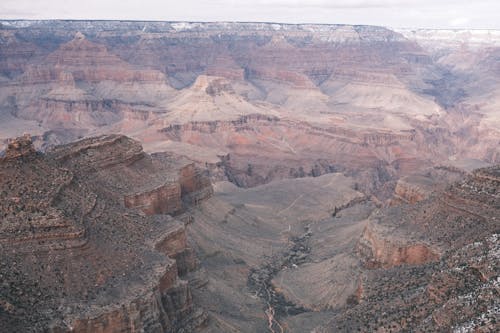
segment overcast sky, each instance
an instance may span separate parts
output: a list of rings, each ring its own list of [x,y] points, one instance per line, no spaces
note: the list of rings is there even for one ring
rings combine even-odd
[[[340,23],[378,25],[396,27],[500,29],[500,0],[293,0],[215,0],[211,1],[183,0],[0,0],[0,19],[102,19],[188,21],[243,21],[266,22],[311,23]]]

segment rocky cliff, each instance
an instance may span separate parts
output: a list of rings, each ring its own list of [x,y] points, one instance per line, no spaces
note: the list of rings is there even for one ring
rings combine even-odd
[[[224,177],[241,186],[253,186],[278,179],[343,170],[368,173],[372,179],[381,171],[395,180],[445,161],[472,158],[491,163],[499,161],[496,108],[498,73],[494,59],[498,51],[493,33],[464,39],[464,48],[474,48],[475,55],[464,70],[464,57],[457,48],[446,43],[448,37],[440,32],[427,32],[440,47],[439,52],[419,37],[379,27],[339,25],[289,25],[285,24],[55,21],[3,21],[0,31],[0,52],[5,56],[0,63],[4,79],[0,83],[0,117],[6,117],[1,132],[10,133],[13,128],[34,128],[41,132],[36,143],[45,148],[83,136],[118,132],[131,136],[159,152],[167,145],[198,164],[212,163],[213,156],[206,158],[199,151],[215,150],[232,156],[232,164]],[[366,188],[380,187],[382,182],[363,183]]]
[[[245,331],[373,331],[492,330],[497,309],[497,261],[498,177],[496,167],[473,172],[475,168],[494,165],[500,161],[498,103],[500,99],[497,33],[488,32],[400,31],[371,26],[228,23],[65,21],[1,21],[0,26],[0,220],[1,273],[6,282],[0,285],[0,321],[12,331],[123,331],[193,331],[205,322],[206,314],[197,307],[203,305],[210,317],[207,332]],[[29,131],[34,136],[8,141]]]
[[[386,268],[406,264],[416,265],[438,260],[440,256],[438,250],[434,249],[430,246],[422,242],[417,242],[413,243],[405,238],[397,239],[391,229],[386,229],[378,228],[373,225],[368,225],[365,229],[358,245],[358,250],[361,256],[368,260],[364,263],[369,267],[382,267]]]
[[[181,192],[182,200],[189,205],[195,205],[208,198],[213,194],[213,189],[210,182],[209,178],[198,168],[193,163],[183,167],[180,171],[179,180]]]
[[[127,208],[134,208],[142,210],[145,213],[149,215],[156,214],[163,214],[168,213],[173,214],[182,210],[181,193],[179,184],[174,182],[169,184],[162,185],[159,187],[149,190],[124,196],[124,203]]]
[[[192,331],[206,321],[206,315],[193,304],[188,282],[178,277],[196,269],[197,261],[187,243],[184,223],[164,214],[181,211],[181,184],[176,182],[177,194],[173,197],[143,191],[138,185],[179,174],[178,169],[155,167],[154,162],[135,141],[122,136],[108,136],[88,139],[58,148],[46,154],[34,152],[29,135],[10,142],[5,157],[0,160],[0,191],[5,199],[1,202],[0,213],[2,217],[0,247],[2,255],[1,273],[4,283],[0,288],[0,320],[3,328],[9,331],[90,332],[121,332],[125,331],[176,332],[181,329]],[[135,190],[141,194],[136,196],[154,204],[139,207],[127,204],[127,193]],[[199,173],[198,183],[208,184]],[[194,182],[190,192],[195,194],[198,189]],[[150,176],[143,178],[141,171]]]
[[[489,332],[497,330],[498,302],[498,224],[499,205],[498,190],[500,185],[499,166],[478,170],[464,179],[418,203],[389,208],[372,216],[357,247],[359,254],[369,269],[361,278],[362,293],[354,294],[350,304],[327,325],[320,329],[321,332],[378,331],[439,331],[444,330]]]
[[[396,205],[396,204],[407,203],[413,204],[417,202],[421,201],[430,197],[434,191],[444,190],[449,185],[457,181],[466,176],[468,168],[464,167],[459,168],[453,167],[448,167],[438,166],[433,168],[425,170],[423,172],[402,177],[397,182],[394,191],[394,195],[391,204]]]

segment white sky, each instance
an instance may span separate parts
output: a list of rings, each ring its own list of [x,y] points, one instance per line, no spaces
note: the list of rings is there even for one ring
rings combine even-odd
[[[133,20],[194,21],[239,21],[309,23],[340,23],[378,25],[394,27],[451,28],[500,29],[500,0],[323,0],[215,0],[211,1],[183,0],[0,0],[0,19],[110,19]]]

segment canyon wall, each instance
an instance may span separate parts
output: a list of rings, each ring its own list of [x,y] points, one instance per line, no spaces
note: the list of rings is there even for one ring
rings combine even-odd
[[[231,163],[216,176],[247,188],[279,179],[321,174],[342,170],[381,180],[359,182],[366,190],[375,193],[387,177],[393,180],[440,164],[454,165],[470,158],[490,163],[498,162],[498,129],[495,109],[498,75],[493,59],[498,50],[496,35],[478,36],[464,40],[463,50],[447,43],[441,32],[418,33],[400,32],[373,26],[218,23],[33,21],[29,22],[5,21],[1,23],[0,53],[6,57],[0,62],[0,111],[2,142],[25,129],[38,131],[36,145],[45,148],[88,135],[121,133],[132,136],[147,146],[150,152],[175,151],[203,167],[222,156],[231,155]],[[474,51],[469,66],[464,67],[462,52]]]
[[[193,331],[206,323],[206,313],[193,304],[189,283],[179,277],[197,269],[197,261],[193,250],[188,246],[184,223],[176,220],[165,213],[180,212],[190,206],[182,204],[180,182],[170,184],[175,196],[163,195],[161,188],[159,192],[140,192],[143,185],[178,174],[182,167],[159,169],[136,141],[122,136],[102,136],[59,147],[47,154],[35,152],[29,135],[10,141],[5,157],[0,160],[0,191],[8,196],[1,202],[2,230],[0,240],[2,256],[1,275],[11,284],[0,286],[0,319],[3,328],[14,331],[85,332],[119,332],[130,331],[177,332],[182,329]],[[212,184],[199,173],[190,190],[192,194],[199,190],[197,183],[204,184],[203,191],[208,191]],[[127,192],[141,193],[130,199],[131,206],[127,207]],[[188,176],[196,175],[196,168],[189,166]],[[146,167],[149,178],[141,174]]]
[[[213,189],[209,179],[206,175],[203,174],[202,170],[198,168],[193,164],[189,164],[180,169],[179,181],[181,190],[182,200],[189,205],[195,205],[205,199],[209,198],[213,193]]]
[[[174,183],[172,184],[167,184],[146,192],[137,193],[125,196],[124,201],[125,207],[130,208],[134,208],[142,210],[146,214],[150,215],[155,214],[174,214],[178,212],[182,209],[181,194],[181,189],[179,183]]]
[[[319,329],[320,332],[331,332],[359,330],[364,331],[383,331],[390,330],[398,332],[413,330],[431,331],[452,329],[485,332],[494,331],[498,325],[495,319],[498,303],[495,299],[497,286],[498,268],[493,263],[498,262],[498,191],[500,179],[497,166],[477,170],[425,199],[412,205],[404,204],[386,208],[372,215],[357,246],[357,252],[367,269],[360,280],[361,294],[353,294],[353,302],[345,306],[341,315],[337,315]]]
[[[500,162],[498,34],[481,32],[397,31],[373,26],[219,23],[71,21],[1,21],[0,26],[0,147],[5,147],[0,162],[0,256],[0,271],[6,283],[0,285],[0,323],[10,331],[196,331],[205,324],[212,332],[276,330],[283,326],[299,332],[477,330],[493,330],[498,307],[497,295],[498,257],[498,167],[471,170]],[[34,134],[10,141],[28,131]]]
[[[381,267],[388,268],[404,264],[417,265],[439,260],[440,256],[439,252],[428,245],[424,243],[415,243],[413,244],[406,239],[398,239],[392,235],[391,230],[382,230],[378,229],[372,225],[368,225],[365,229],[358,244],[358,252],[362,258],[366,260],[365,264],[369,267]]]

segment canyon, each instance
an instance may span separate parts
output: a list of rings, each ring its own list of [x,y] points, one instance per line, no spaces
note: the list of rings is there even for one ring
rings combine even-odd
[[[444,30],[398,29],[370,26],[220,22],[216,23],[115,21],[4,21],[0,23],[0,330],[11,332],[496,332],[500,326],[499,246],[500,206],[500,32],[491,30]]]

